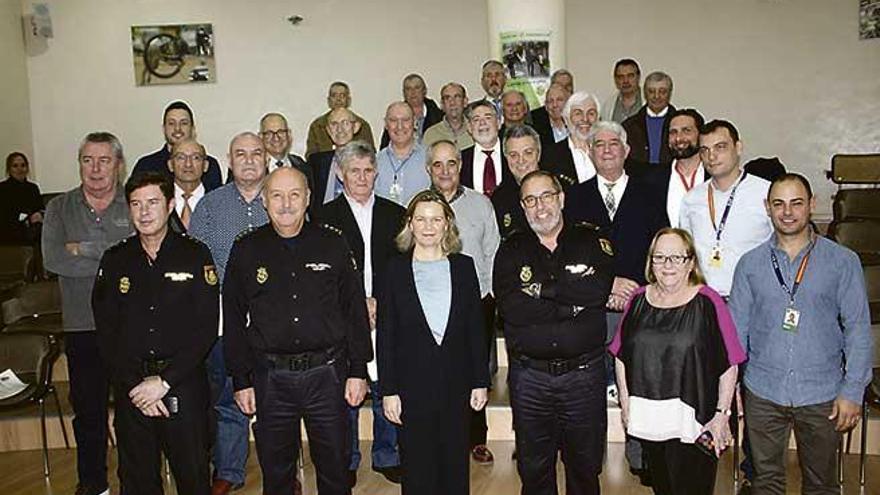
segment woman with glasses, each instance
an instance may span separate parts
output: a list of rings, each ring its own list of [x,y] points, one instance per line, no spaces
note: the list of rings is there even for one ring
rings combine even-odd
[[[419,495],[465,495],[469,493],[469,442],[470,408],[479,411],[486,405],[489,382],[483,312],[477,276],[472,259],[459,253],[461,245],[453,211],[439,192],[423,191],[414,196],[407,209],[404,227],[397,239],[398,247],[404,254],[389,260],[377,298],[377,358],[384,413],[391,422],[401,426],[399,440],[403,473],[401,493]]]
[[[718,457],[733,440],[729,426],[730,407],[734,392],[738,365],[746,359],[724,300],[705,284],[690,234],[682,229],[664,228],[656,234],[650,247],[645,272],[649,284],[636,292],[629,301],[609,351],[616,357],[616,369],[622,420],[628,434],[642,440],[655,494],[713,494]]]

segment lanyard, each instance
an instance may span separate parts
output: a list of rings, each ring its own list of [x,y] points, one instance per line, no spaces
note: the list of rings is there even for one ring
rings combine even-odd
[[[679,177],[687,193],[694,187],[695,183],[696,173],[698,172],[698,168],[694,170],[694,171],[691,175],[690,182],[688,182],[684,175],[676,168],[675,171]],[[714,220],[714,212],[713,214],[713,222]]]
[[[745,173],[743,173],[740,178],[734,186],[728,199],[720,221],[716,227],[715,218],[715,211],[713,189],[711,182],[707,188],[708,206],[713,228],[715,230],[716,238],[716,243],[720,241],[721,235],[729,215],[734,199],[736,191],[738,187],[745,177]]]
[[[788,294],[790,301],[790,306],[794,306],[794,301],[795,295],[803,279],[815,242],[811,240],[810,246],[806,254],[802,260],[797,271],[794,282],[791,288],[789,288],[783,277],[778,260],[772,248],[770,249],[771,261],[772,265],[778,281],[784,291]]]

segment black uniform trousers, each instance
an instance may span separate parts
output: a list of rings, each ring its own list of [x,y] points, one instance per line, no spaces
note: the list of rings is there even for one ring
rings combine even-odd
[[[517,465],[522,484],[522,495],[557,495],[556,470],[557,453],[560,449],[565,463],[566,495],[591,495],[600,493],[599,477],[602,467],[606,438],[607,421],[604,355],[600,355],[579,368],[558,376],[525,367],[514,358],[511,362],[509,379],[510,393],[516,439]]]
[[[179,494],[206,495],[210,493],[209,448],[209,387],[205,368],[199,368],[186,379],[172,388],[165,397],[172,396],[177,398],[178,412],[167,418],[146,417],[133,405],[128,397],[129,390],[114,384],[114,394],[116,398],[114,425],[117,431],[119,463],[118,474],[122,488],[121,495],[151,495],[163,493],[163,485],[160,452],[164,452],[170,466]]]
[[[470,433],[470,448],[480,445],[487,444],[488,423],[487,422],[487,406],[479,411],[475,411],[471,410]],[[496,305],[495,300],[490,294],[482,299],[482,307],[484,315],[487,347],[487,349],[493,349],[492,341],[495,337],[496,325]],[[490,350],[489,362],[487,364],[490,370],[490,379],[493,374],[493,357]]]
[[[64,337],[65,353],[67,357],[70,388],[70,402],[74,412],[73,427],[77,448],[77,468],[79,484],[101,487],[107,486],[107,467],[106,463],[108,435],[109,431],[108,420],[109,380],[107,371],[98,351],[97,336],[95,331],[65,333]]]
[[[270,368],[264,364],[255,371],[254,383],[257,421],[254,426],[256,447],[263,477],[263,495],[290,495],[293,491],[300,446],[300,419],[304,420],[312,460],[315,466],[318,492],[322,495],[347,495],[351,493],[348,484],[348,470],[351,452],[349,409],[344,397],[344,387],[347,376],[344,364],[338,360],[332,364],[322,365],[303,371]]]

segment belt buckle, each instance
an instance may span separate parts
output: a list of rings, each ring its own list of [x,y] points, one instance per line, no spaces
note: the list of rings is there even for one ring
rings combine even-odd
[[[555,376],[559,376],[568,372],[569,370],[569,365],[568,360],[562,359],[556,359],[548,361],[548,370],[551,375]]]
[[[298,354],[290,357],[289,362],[289,369],[292,371],[305,371],[309,369],[309,358],[308,354]]]

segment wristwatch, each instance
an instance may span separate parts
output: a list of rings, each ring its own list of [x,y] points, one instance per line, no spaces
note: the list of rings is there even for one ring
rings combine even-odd
[[[716,413],[720,413],[728,417],[732,416],[732,410],[729,408],[716,408]]]

